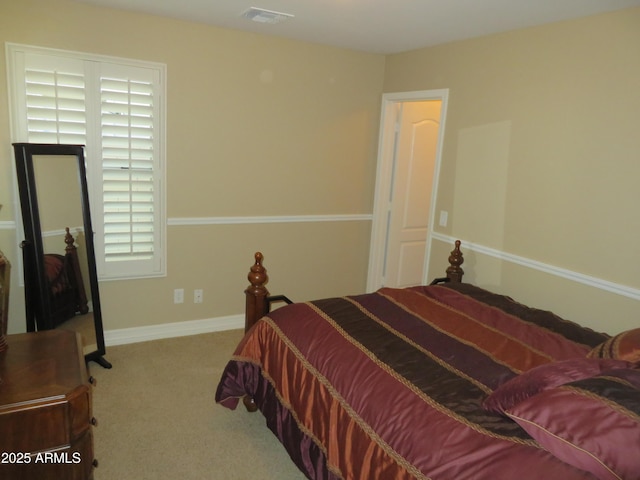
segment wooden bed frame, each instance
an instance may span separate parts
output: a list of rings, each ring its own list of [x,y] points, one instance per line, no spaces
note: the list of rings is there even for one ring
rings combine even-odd
[[[638,441],[638,398],[640,375],[633,358],[629,330],[613,337],[564,319],[550,311],[527,306],[505,295],[463,282],[461,242],[456,240],[445,276],[425,285],[403,288],[386,288],[354,295],[312,299],[269,312],[270,303],[287,297],[271,297],[266,287],[268,279],[261,252],[256,253],[246,292],[248,330],[227,365],[216,390],[216,403],[233,410],[240,401],[249,412],[261,411],[270,430],[274,433],[298,468],[309,478],[385,477],[510,478],[520,471],[532,480],[540,478],[624,478],[640,480],[638,457],[631,454]],[[589,420],[596,418],[601,429],[595,431]],[[363,451],[371,461],[362,464]],[[417,409],[420,415],[402,415]],[[619,348],[610,348],[614,337]],[[454,434],[456,442],[446,442]]]
[[[64,291],[56,293],[50,292],[49,296],[50,306],[50,313],[54,328],[77,314],[85,314],[89,311],[88,302],[76,246],[75,245],[75,240],[68,227],[66,227],[66,233],[64,238],[65,246],[65,254],[48,253],[44,254],[45,258],[50,258],[48,260],[61,266],[61,271],[59,275],[64,277],[62,283],[66,285]],[[49,277],[48,282],[53,280]]]
[[[246,300],[245,319],[245,333],[262,317],[269,313],[272,303],[282,302],[289,303],[293,302],[284,295],[271,296],[265,285],[268,281],[268,275],[263,263],[264,255],[260,252],[255,252],[255,263],[251,267],[247,278],[251,284],[245,289]],[[453,282],[461,283],[464,272],[461,266],[464,261],[463,255],[460,249],[461,241],[456,239],[454,250],[451,251],[448,260],[450,265],[446,270],[446,277],[436,278],[430,284]]]
[[[265,286],[269,278],[266,270],[262,263],[264,258],[262,252],[256,252],[254,256],[256,262],[251,267],[247,277],[250,284],[245,290],[246,299],[245,320],[245,333],[261,318],[269,313],[271,308],[271,304],[279,302],[294,303],[284,295],[270,296],[269,292]],[[461,266],[464,261],[463,254],[460,249],[461,242],[456,239],[454,248],[450,253],[448,258],[449,266],[446,270],[446,277],[435,278],[430,285],[449,282],[461,283],[464,272]],[[254,399],[247,395],[243,397],[243,403],[248,412],[255,412],[257,409]]]

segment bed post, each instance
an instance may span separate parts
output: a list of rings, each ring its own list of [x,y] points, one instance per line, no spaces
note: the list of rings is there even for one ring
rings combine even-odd
[[[460,240],[456,240],[454,250],[450,252],[448,259],[450,265],[446,271],[447,278],[452,282],[457,283],[461,283],[464,271],[461,267],[464,261],[462,251],[461,253],[460,247],[461,243]]]
[[[268,276],[266,270],[262,265],[263,255],[259,252],[255,252],[255,264],[251,267],[247,278],[251,284],[245,290],[246,298],[245,321],[245,333],[263,316],[268,313],[268,299],[269,293],[265,286],[268,281]]]
[[[254,256],[256,260],[247,277],[250,284],[245,290],[246,299],[245,318],[245,333],[263,316],[267,314],[269,309],[268,297],[269,293],[265,286],[268,281],[268,276],[266,270],[262,265],[263,257],[262,253],[256,252]],[[248,412],[255,412],[258,408],[253,398],[246,394],[243,398],[243,403]]]
[[[79,262],[77,250],[76,246],[74,245],[75,239],[70,233],[69,227],[65,227],[66,232],[64,240],[66,245],[65,250],[67,256],[70,260],[73,278],[73,285],[76,291],[76,311],[83,315],[89,312],[88,301]]]

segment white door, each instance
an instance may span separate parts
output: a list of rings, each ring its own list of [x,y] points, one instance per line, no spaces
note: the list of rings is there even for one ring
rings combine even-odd
[[[401,105],[400,125],[397,140],[390,204],[388,239],[383,281],[385,286],[402,287],[417,285],[422,283],[427,243],[428,225],[431,208],[430,204],[438,136],[441,102],[436,100],[417,102],[406,102]]]
[[[398,98],[389,98],[383,106],[379,160],[367,289],[372,291],[382,286],[403,287],[425,283],[431,225],[430,221],[434,210],[432,204],[435,198],[435,178],[438,170],[442,132],[441,120],[447,95],[447,91],[429,91],[412,94],[399,94]]]

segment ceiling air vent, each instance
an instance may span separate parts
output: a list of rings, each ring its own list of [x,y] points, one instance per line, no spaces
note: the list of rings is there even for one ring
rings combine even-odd
[[[243,13],[242,17],[249,19],[256,22],[263,23],[275,24],[290,18],[294,17],[294,15],[286,13],[279,12],[267,10],[255,7],[251,7]]]

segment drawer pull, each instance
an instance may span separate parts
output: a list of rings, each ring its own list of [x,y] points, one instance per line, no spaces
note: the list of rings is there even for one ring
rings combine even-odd
[[[90,421],[90,423],[94,426],[98,426],[98,422],[96,418],[94,417],[92,417]]]
[[[95,468],[97,468],[99,465],[99,463],[97,459],[94,459],[92,462],[92,466]]]
[[[95,377],[91,376],[89,378],[89,383],[95,387],[96,385],[97,387],[97,379]]]

